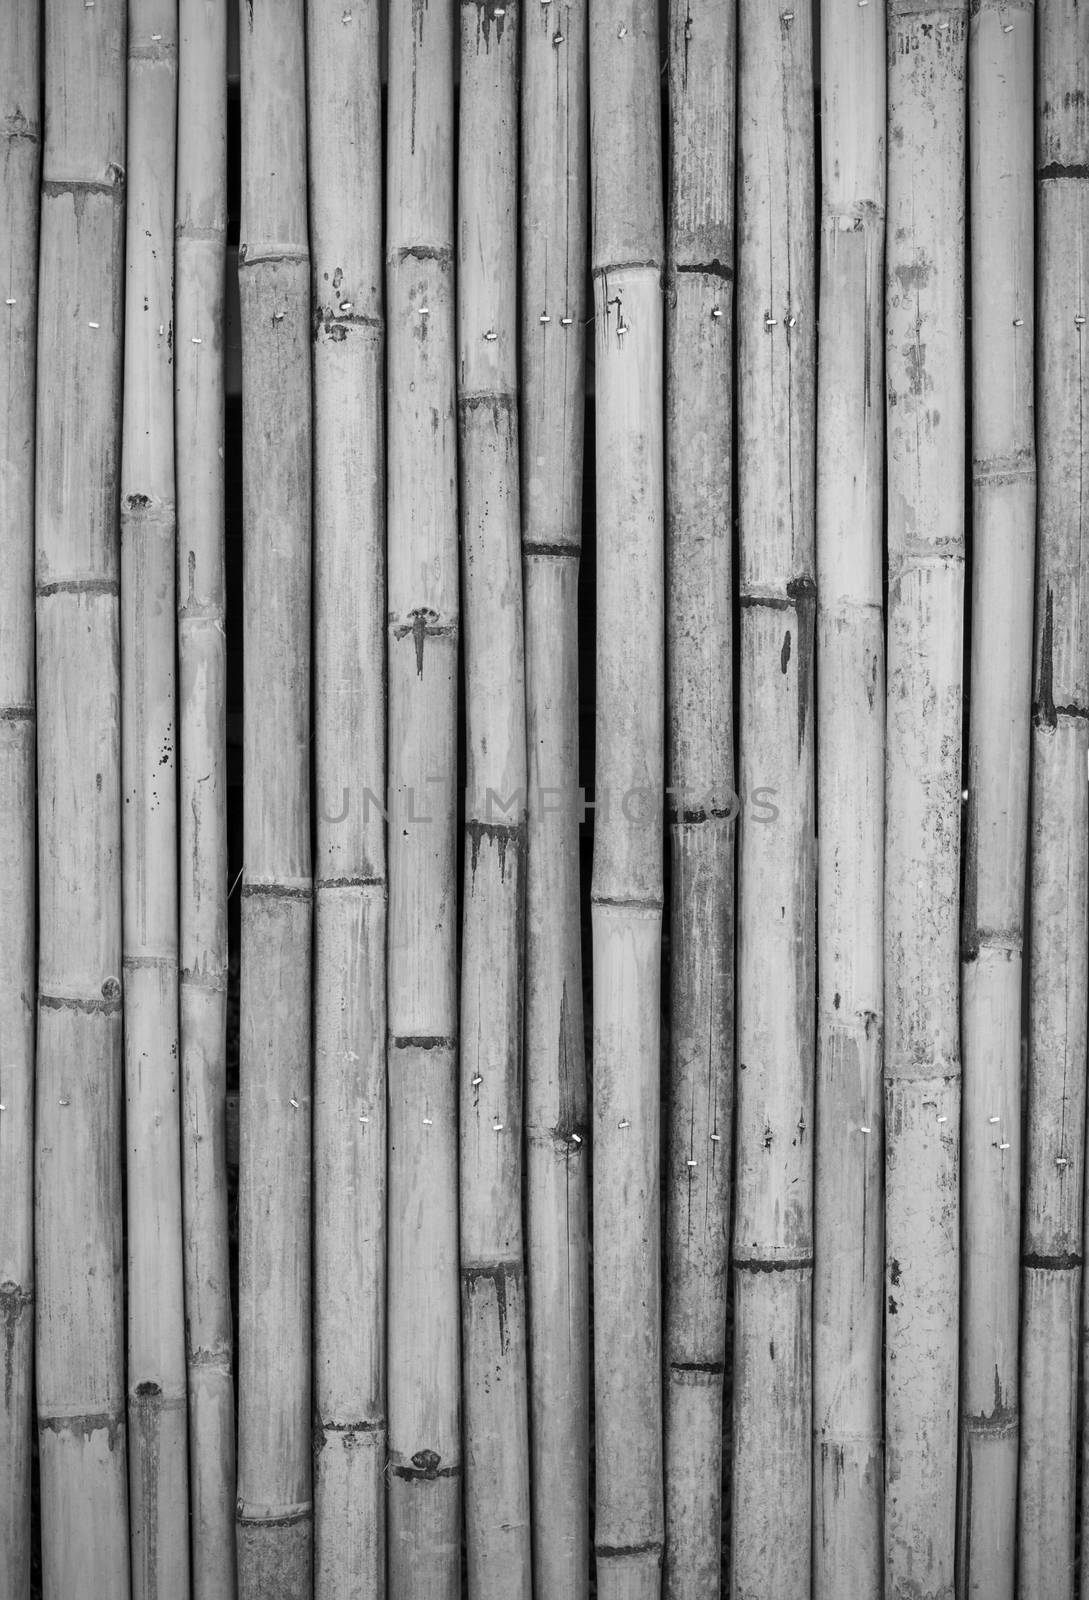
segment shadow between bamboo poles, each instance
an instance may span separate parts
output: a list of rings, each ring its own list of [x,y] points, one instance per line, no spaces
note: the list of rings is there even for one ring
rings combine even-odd
[[[4,286],[3,360],[5,405],[0,413],[0,563],[5,576],[0,593],[0,893],[5,910],[0,927],[0,1311],[5,1351],[4,1387],[0,1410],[0,1567],[18,1594],[29,1593],[31,1540],[31,1447],[33,1416],[33,1304],[34,1020],[36,913],[35,882],[34,477],[36,343],[41,115],[41,27],[38,0],[22,0],[8,11],[6,49],[0,61],[0,116],[3,128],[3,184],[0,188],[0,278]]]
[[[588,107],[586,3],[530,6],[524,23],[521,120],[521,458],[528,776],[526,915],[525,1065],[527,1285],[529,1313],[532,1556],[536,1592],[560,1600],[585,1600],[589,1587],[589,1385],[588,1140],[580,918],[578,779],[578,579],[582,515],[586,296]]]
[[[883,612],[884,480],[884,302],[886,33],[884,7],[850,0],[825,0],[821,7],[822,175],[816,505],[818,696],[818,1004],[815,1160],[813,1585],[815,1600],[880,1593],[882,1578],[883,1426],[882,1400],[883,1254],[882,926],[883,917],[885,666]]]
[[[722,1523],[722,1443],[734,1084],[734,790],[732,505],[734,205],[736,52],[736,0],[674,1],[669,13],[670,165],[666,303],[666,483],[669,815],[672,862],[670,1046],[665,1194],[665,1595],[671,1600],[694,1594],[713,1600],[720,1594]]]
[[[237,1544],[239,1591],[243,1599],[301,1600],[310,1594],[312,1565],[310,1272],[311,1118],[311,879],[309,769],[311,538],[311,392],[310,279],[307,228],[304,12],[301,0],[267,0],[241,17],[242,213],[239,258],[243,370],[244,630],[244,858],[240,1032],[240,1332]]]
[[[77,8],[56,1],[45,8],[45,140],[41,207],[36,465],[36,545],[39,839],[39,912],[35,1236],[37,1295],[36,1371],[45,1594],[128,1594],[129,1570],[123,1324],[120,693],[118,479],[121,417],[125,124],[125,6],[118,0]]]

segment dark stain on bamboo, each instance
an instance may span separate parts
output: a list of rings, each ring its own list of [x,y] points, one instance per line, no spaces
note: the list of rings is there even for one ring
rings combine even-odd
[[[734,278],[734,269],[731,265],[715,258],[710,261],[699,263],[677,263],[673,270],[678,274],[693,274],[717,277],[727,282],[732,282]]]
[[[496,1299],[500,1348],[505,1352],[508,1348],[508,1308],[507,1289],[508,1281],[521,1282],[522,1270],[518,1264],[509,1262],[464,1266],[459,1269],[464,1307],[467,1313],[470,1299],[478,1283],[490,1283],[493,1287]]]
[[[526,828],[524,823],[510,824],[489,823],[476,820],[466,821],[466,834],[470,847],[471,872],[474,879],[478,867],[481,844],[486,840],[497,847],[499,857],[501,880],[505,880],[507,849],[512,846],[515,854],[524,853],[526,841]]]
[[[58,1435],[67,1434],[80,1437],[84,1443],[88,1443],[93,1434],[104,1431],[108,1434],[108,1449],[112,1454],[118,1442],[125,1437],[125,1416],[123,1411],[55,1416],[38,1415],[39,1431],[53,1433]]]
[[[406,1482],[428,1482],[446,1478],[454,1478],[460,1476],[460,1467],[455,1464],[444,1467],[440,1465],[441,1458],[435,1451],[423,1450],[412,1456],[412,1465],[398,1464],[391,1464],[389,1470],[392,1476]]]
[[[1053,593],[1049,584],[1046,593],[1044,622],[1041,641],[1038,690],[1034,707],[1034,721],[1037,728],[1047,727],[1053,729],[1058,725],[1053,694],[1053,662],[1054,640]]]
[[[478,48],[481,35],[483,35],[485,53],[489,52],[491,47],[491,30],[494,25],[496,47],[502,42],[507,10],[507,0],[466,0],[462,0],[463,6],[476,8],[477,17]]]
[[[816,584],[810,576],[804,575],[787,582],[787,595],[796,607],[798,639],[798,750],[800,755],[804,742],[813,688],[814,639],[817,592]]]
[[[1066,164],[1058,162],[1051,162],[1038,169],[1037,175],[1038,181],[1043,182],[1062,180],[1084,181],[1089,180],[1089,164],[1084,163]]]
[[[0,1318],[3,1322],[4,1336],[4,1383],[5,1405],[10,1407],[14,1376],[14,1344],[19,1322],[25,1311],[33,1305],[33,1293],[9,1280],[0,1286]]]

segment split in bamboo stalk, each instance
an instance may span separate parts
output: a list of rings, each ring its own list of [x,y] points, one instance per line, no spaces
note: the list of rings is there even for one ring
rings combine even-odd
[[[5,1357],[3,1397],[0,1403],[0,1567],[16,1595],[29,1594],[31,1541],[31,1441],[33,1394],[33,1251],[35,903],[34,469],[35,378],[40,152],[40,20],[38,0],[20,0],[8,10],[5,50],[0,62],[0,113],[3,141],[0,180],[0,279],[4,299],[2,333],[4,380],[0,404],[0,609],[0,902],[5,907],[0,927],[0,1317]]]
[[[665,1397],[665,1593],[668,1600],[695,1595],[714,1600],[720,1595],[723,1406],[734,1083],[734,790],[732,626],[732,506],[734,186],[736,0],[672,0],[669,13],[670,163],[666,320],[666,460],[670,825],[672,855],[671,1010],[666,1188]]]
[[[121,808],[118,471],[120,451],[124,258],[125,0],[100,0],[92,9],[50,0],[45,9],[45,127],[40,242],[36,464],[39,916],[35,1227],[37,1318],[36,1365],[45,1596],[129,1594],[123,1295],[121,969]]]
[[[238,1571],[241,1600],[302,1600],[311,1593],[311,1373],[310,1369],[311,845],[309,790],[311,458],[310,281],[307,224],[304,6],[301,0],[265,0],[245,17],[241,28],[242,188],[240,283],[243,349],[244,639],[244,859],[240,1041],[241,1113],[239,1228],[240,1280]]]
[[[885,680],[883,613],[884,472],[884,391],[883,386],[886,30],[883,6],[858,7],[857,0],[823,0],[821,11],[823,164],[817,412],[818,856],[818,1000],[815,1159],[813,1600],[880,1594],[882,1578],[882,1450],[883,1210],[882,967]]]
[[[916,0],[891,0],[889,19],[886,335],[888,555],[886,822],[885,866],[886,1356],[885,1592],[889,1600],[953,1593],[956,1509],[959,1257],[960,1038],[958,1012],[964,519],[964,257],[967,7],[958,0],[921,7]]]
[[[1031,776],[1028,1079],[1023,1237],[1021,1399],[1018,1525],[1019,1594],[1068,1600],[1075,1592],[1079,1321],[1083,1279],[1087,1020],[1089,985],[1089,812],[1085,779],[1089,757],[1089,625],[1083,601],[1089,584],[1089,429],[1089,333],[1089,128],[1085,110],[1089,88],[1089,12],[1074,0],[1044,0],[1039,11],[1035,157],[1037,164],[1036,364],[1038,507]],[[1015,307],[1027,331],[1034,327],[1031,300]]]
[[[224,508],[225,251],[227,218],[226,95],[227,0],[183,0],[180,7],[174,338],[179,692],[180,1046],[192,1573],[193,1600],[235,1600],[235,1422],[228,1236],[225,1112],[227,978],[226,679]]]
[[[967,765],[968,806],[962,925],[963,1171],[958,1593],[1012,1600],[1015,1590],[1018,1444],[1022,1023],[1022,948],[1028,820],[1035,510],[1033,368],[1033,5],[993,1],[971,14],[969,45],[972,348],[971,377],[973,520],[972,630]]]
[[[741,658],[739,748],[740,792],[772,789],[777,817],[743,817],[739,852],[737,1189],[733,1233],[735,1291],[731,1579],[734,1593],[808,1598],[810,1588],[812,1420],[811,1360],[813,1249],[812,1167],[814,1056],[815,849],[814,844],[814,373],[816,305],[811,13],[804,7],[782,13],[758,0],[742,0],[739,17],[738,360]]]
[[[650,1600],[660,1594],[664,1522],[662,1444],[659,1097],[664,737],[663,224],[657,0],[636,0],[619,25],[605,0],[590,0],[592,259],[596,339],[597,607],[595,829],[591,908],[593,951],[593,1244],[597,1594],[601,1600]]]
[[[340,0],[312,1],[308,8],[308,109],[313,316],[314,450],[315,768],[318,813],[315,888],[314,1282],[315,1482],[314,1572],[316,1600],[385,1600],[385,1558],[386,898],[383,796],[385,756],[385,611],[381,107],[378,0],[357,0],[348,11]]]
[[[589,1583],[589,1388],[588,1143],[580,921],[578,778],[578,581],[582,514],[587,230],[587,0],[575,0],[563,9],[563,48],[553,43],[557,24],[549,6],[531,6],[525,25],[522,66],[521,341],[522,514],[528,771],[525,1060],[527,1284],[529,1305],[531,1478],[534,1582],[537,1593],[561,1600],[585,1600]]]
[[[456,919],[457,689],[459,604],[453,252],[455,6],[451,0],[434,0],[425,13],[410,0],[392,0],[390,8],[387,168],[387,514],[389,702],[388,1151],[387,1417],[389,1446],[387,1552],[389,1600],[459,1600],[461,1589],[461,1443],[459,1409],[458,1164]]]

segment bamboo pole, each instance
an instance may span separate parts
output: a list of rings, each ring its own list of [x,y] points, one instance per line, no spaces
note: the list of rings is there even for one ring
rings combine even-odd
[[[886,33],[884,7],[850,0],[823,0],[821,11],[822,173],[816,508],[818,694],[818,997],[815,1167],[813,1551],[815,1600],[880,1593],[882,1568],[883,1095],[882,1090],[884,767],[885,698],[883,604],[884,480],[884,393],[883,388]]]
[[[586,1600],[589,1578],[589,1279],[587,1102],[581,960],[578,777],[578,580],[582,519],[587,235],[587,14],[585,0],[558,9],[545,5],[532,6],[524,24],[521,125],[522,155],[521,216],[522,487],[528,768],[525,1071],[527,1281],[529,1310],[532,1551],[536,1590],[560,1600]]]
[[[967,6],[895,0],[889,13],[886,385],[888,444],[888,594],[885,896],[886,1328],[886,1410],[885,1592],[889,1599],[952,1593],[956,1515],[960,1092],[958,923],[959,917],[964,519],[964,253]]]
[[[314,447],[315,768],[318,813],[315,888],[314,1323],[315,1441],[315,1600],[385,1600],[386,875],[383,806],[385,755],[385,611],[381,106],[378,3],[312,2],[308,8],[308,96],[313,315]]]
[[[240,1596],[295,1600],[310,1595],[312,1562],[310,1309],[311,1071],[311,835],[309,793],[311,529],[311,398],[304,15],[302,0],[268,0],[246,12],[241,25],[242,211],[239,263],[243,351],[244,641],[244,859],[240,1041],[240,1381],[237,1536]]]
[[[659,1097],[664,745],[663,224],[657,0],[638,0],[620,21],[603,0],[590,0],[591,214],[596,353],[597,606],[595,828],[591,910],[593,947],[593,1255],[597,1594],[601,1600],[646,1600],[659,1595],[664,1529],[662,1438]]]
[[[1082,1288],[1086,1082],[1086,1012],[1089,989],[1089,812],[1085,779],[1089,752],[1089,636],[1082,598],[1089,583],[1087,500],[1089,377],[1086,348],[1089,307],[1089,131],[1085,111],[1089,82],[1089,15],[1072,0],[1043,0],[1038,17],[1036,123],[1037,230],[1036,361],[1038,489],[1030,846],[1028,1083],[1022,1277],[1021,1439],[1018,1519],[1019,1595],[1073,1596],[1075,1586],[1079,1310]],[[1017,308],[1031,330],[1032,306]]]
[[[811,1350],[815,889],[814,806],[814,373],[816,305],[811,17],[808,9],[784,10],[745,0],[739,17],[738,360],[741,648],[739,755],[740,792],[748,798],[739,850],[737,1191],[733,1236],[735,1278],[732,1582],[735,1594],[809,1595],[811,1552]],[[770,790],[774,817],[756,804],[758,790]]]
[[[0,563],[5,576],[0,593],[0,895],[5,911],[0,923],[0,1251],[0,1315],[5,1355],[3,1397],[0,1406],[0,1566],[16,1595],[29,1595],[31,1540],[31,1442],[33,1391],[33,1258],[35,866],[34,501],[35,379],[41,117],[40,15],[37,0],[21,0],[9,10],[6,49],[0,64],[0,116],[3,120],[2,178],[0,182],[0,278],[2,282],[4,379],[0,412]]]
[[[423,12],[409,0],[392,0],[390,8],[387,158],[388,499],[387,503],[389,727],[388,1147],[388,1583],[390,1600],[459,1600],[461,1578],[461,1475],[457,1124],[457,683],[459,607],[453,250],[455,6],[443,0]]]
[[[722,1445],[734,1083],[734,823],[732,437],[736,8],[734,0],[671,1],[669,16],[670,157],[666,319],[666,482],[669,814],[672,859],[671,982],[665,1260],[665,1594],[672,1600],[695,1594],[714,1600],[720,1593],[722,1522]]]
[[[120,449],[124,257],[125,7],[120,0],[102,0],[91,9],[53,0],[45,8],[45,115],[40,243],[36,465],[39,907],[35,1226],[37,1306],[36,1376],[41,1492],[43,1595],[51,1600],[75,1594],[129,1594],[122,1236],[121,817],[118,470]]]
[[[963,1174],[963,1247],[957,1592],[1013,1600],[1016,1565],[1021,1138],[1022,941],[1027,843],[1035,496],[1033,380],[1033,6],[995,2],[972,13],[969,40],[972,351],[971,372],[973,518],[972,623],[967,777],[968,799],[962,928]]]

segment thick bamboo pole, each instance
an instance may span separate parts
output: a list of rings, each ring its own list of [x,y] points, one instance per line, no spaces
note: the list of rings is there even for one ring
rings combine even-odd
[[[972,12],[969,35],[969,96],[972,338],[971,383],[973,516],[972,624],[967,766],[968,803],[962,932],[963,1170],[958,1593],[1011,1600],[1015,1590],[1018,1445],[1022,1024],[1022,947],[1027,845],[1035,502],[1033,364],[1033,5],[995,2]]]
[[[737,1198],[733,1232],[735,1301],[732,1574],[734,1593],[808,1597],[810,1584],[812,1416],[811,1351],[815,891],[814,806],[814,367],[816,319],[811,13],[744,0],[739,18],[738,358],[741,650],[739,789],[747,798],[739,851]],[[760,789],[770,790],[774,816],[756,802]]]
[[[588,1143],[580,923],[578,768],[578,573],[581,544],[586,301],[588,88],[586,2],[577,0],[555,13],[551,5],[532,5],[524,26],[522,71],[521,296],[522,543],[525,621],[528,794],[525,1067],[527,1285],[529,1307],[531,1480],[534,1587],[557,1600],[585,1600],[589,1581],[589,1384]]]
[[[389,713],[388,1169],[388,1581],[390,1600],[459,1600],[461,1576],[461,1483],[457,1121],[457,684],[459,603],[453,248],[455,8],[451,0],[437,0],[424,13],[410,0],[392,0],[390,8],[387,156],[387,510]]]
[[[1022,1403],[1018,1527],[1020,1596],[1073,1596],[1075,1583],[1078,1327],[1082,1288],[1089,932],[1089,813],[1085,775],[1089,758],[1089,629],[1083,600],[1089,581],[1089,436],[1089,362],[1085,356],[1089,325],[1089,13],[1072,0],[1044,0],[1038,13],[1036,123],[1037,230],[1036,363],[1038,490],[1030,845],[1028,1090],[1023,1238],[1021,1399]],[[1017,313],[1032,328],[1032,307],[1018,303]]]
[[[596,352],[597,607],[595,829],[591,902],[594,994],[593,1077],[593,1253],[597,1593],[601,1600],[648,1600],[659,1595],[664,1530],[662,1439],[659,1109],[661,948],[663,900],[662,826],[664,767],[664,614],[663,221],[657,0],[637,0],[620,21],[605,0],[590,0],[591,213]]]
[[[856,0],[823,0],[821,9],[822,201],[817,419],[818,877],[818,999],[815,1161],[813,1572],[815,1600],[879,1594],[882,1574],[882,1433],[883,1205],[882,966],[885,699],[883,605],[884,487],[884,390],[883,385],[886,29],[882,5],[859,8]]]
[[[43,1591],[48,1600],[79,1594],[128,1595],[129,1581],[122,1250],[121,817],[118,473],[121,423],[125,124],[125,7],[121,0],[101,0],[91,9],[53,0],[45,8],[45,139],[41,206],[36,463],[36,552],[39,838],[39,915],[35,1234],[37,1297],[36,1381],[41,1481]]]
[[[310,1108],[311,1104],[311,837],[309,796],[311,453],[310,283],[307,224],[304,12],[301,0],[264,0],[243,15],[241,30],[242,208],[239,258],[243,352],[244,596],[244,880],[242,890],[241,1090],[238,1573],[242,1599],[301,1600],[311,1592]]]
[[[734,1081],[734,770],[732,597],[734,164],[736,37],[736,0],[671,1],[669,17],[670,150],[666,320],[666,449],[669,816],[672,858],[671,1011],[665,1216],[665,1594],[672,1600],[695,1594],[713,1600],[720,1594],[723,1407]]]
[[[0,282],[4,303],[2,313],[3,386],[0,401],[0,563],[5,576],[0,588],[0,900],[6,908],[0,927],[0,1315],[5,1355],[3,1395],[0,1405],[0,1566],[18,1597],[30,1593],[31,1445],[33,1390],[33,1260],[35,863],[34,499],[35,377],[41,112],[39,0],[22,0],[8,11],[5,53],[0,61],[0,113],[3,141],[0,174]]]
[[[313,315],[314,447],[315,766],[318,816],[315,891],[314,1310],[315,1457],[315,1600],[385,1600],[386,878],[383,804],[385,757],[385,515],[381,117],[378,0],[326,0],[308,5],[308,108]]]
[[[892,0],[889,13],[886,385],[888,444],[888,595],[885,898],[886,1324],[886,1414],[885,1591],[890,1600],[952,1593],[956,1512],[960,1094],[958,915],[960,862],[964,502],[964,257],[967,6]]]

